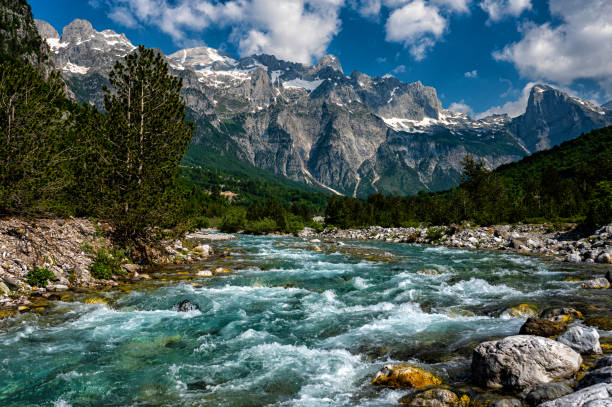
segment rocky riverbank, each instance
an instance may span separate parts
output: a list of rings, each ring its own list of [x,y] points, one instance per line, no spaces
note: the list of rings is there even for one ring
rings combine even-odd
[[[30,303],[30,296],[50,297],[52,293],[73,290],[79,288],[117,285],[122,281],[149,279],[142,266],[134,263],[126,256],[119,259],[117,252],[107,235],[110,231],[110,225],[86,219],[78,218],[29,220],[21,218],[0,219],[0,308],[26,308]],[[156,264],[179,264],[200,261],[214,255],[211,246],[202,241],[234,238],[230,235],[210,234],[204,232],[199,232],[186,235],[181,239],[158,239],[155,244],[147,248],[148,254]],[[93,264],[110,260],[121,267],[105,278],[99,278],[92,269]],[[37,273],[44,277],[37,278]]]
[[[385,365],[372,380],[373,385],[404,389],[409,392],[398,402],[412,406],[461,407],[476,406],[503,407],[595,407],[612,405],[612,356],[605,356],[599,341],[599,334],[596,328],[582,326],[582,312],[569,308],[546,309],[527,321],[521,329],[521,334],[484,342],[474,348],[472,354],[470,385],[455,386],[451,383],[444,383],[436,374],[411,364]],[[557,324],[560,329],[554,336],[545,330],[531,330],[531,334],[522,334],[531,319]]]
[[[393,228],[371,227],[364,229],[351,229],[347,230],[327,229],[320,233],[308,228],[301,232],[300,236],[305,238],[327,240],[351,239],[384,241],[388,242],[429,244],[466,249],[509,250],[520,254],[549,256],[558,261],[577,263],[589,263],[612,264],[612,225],[602,227],[589,237],[579,237],[572,224],[555,231],[551,226],[541,225],[503,225],[490,227],[472,227],[445,226],[425,228]]]

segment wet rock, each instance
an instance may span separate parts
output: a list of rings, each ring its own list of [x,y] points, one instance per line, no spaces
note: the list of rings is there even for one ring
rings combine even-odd
[[[538,317],[542,319],[546,319],[555,322],[568,323],[576,319],[584,319],[583,314],[579,311],[573,308],[564,307],[562,308],[549,308],[542,311],[538,316]]]
[[[556,340],[570,347],[581,354],[602,354],[602,349],[599,340],[599,334],[596,328],[579,326],[572,326]]]
[[[573,376],[579,370],[582,359],[579,354],[567,346],[553,340],[537,336],[525,335],[509,336],[501,340],[485,342],[476,347],[473,352],[472,361],[472,375],[474,382],[478,385],[495,389],[522,390],[528,387],[563,379]]]
[[[566,263],[567,262],[574,263],[580,263],[582,260],[580,253],[579,253],[576,252],[568,254],[565,258]]]
[[[505,316],[515,318],[524,318],[532,316],[537,314],[538,310],[536,306],[531,304],[519,304],[518,306],[510,308],[502,313],[502,316]]]
[[[174,310],[178,311],[179,312],[187,312],[191,311],[200,310],[200,306],[195,303],[188,300],[184,300],[174,306]]]
[[[203,256],[209,256],[211,253],[212,255],[212,249],[210,245],[208,245],[203,244],[195,247],[193,250],[194,251]]]
[[[612,270],[609,270],[606,274],[606,278],[612,285]]]
[[[214,271],[215,274],[228,274],[232,271],[226,268],[218,267],[220,268],[216,268]]]
[[[386,365],[378,372],[372,380],[373,385],[380,385],[397,388],[422,388],[428,386],[441,384],[441,381],[433,374],[420,368],[410,365]]]
[[[108,303],[105,299],[98,297],[92,297],[84,300],[85,303],[90,304],[99,304],[108,305]]]
[[[539,405],[544,402],[556,399],[572,393],[574,391],[571,387],[564,383],[549,383],[537,386],[528,392],[525,397],[525,403],[530,407],[534,407]]]
[[[610,283],[607,278],[603,277],[599,278],[598,278],[590,280],[584,282],[581,287],[584,289],[606,289],[610,288]]]
[[[605,367],[612,367],[612,356],[607,356],[599,359],[594,367],[594,369],[597,369]]]
[[[139,265],[135,264],[125,264],[121,267],[128,273],[135,273],[141,270],[143,268]]]
[[[18,289],[21,287],[21,283],[16,279],[10,276],[5,275],[1,277],[5,284],[12,289]]]
[[[576,392],[548,402],[543,403],[538,407],[604,407],[612,405],[612,384],[603,383],[582,389]]]
[[[204,277],[211,277],[213,276],[213,272],[209,270],[198,270],[196,273],[197,276]]]
[[[490,407],[522,407],[523,403],[519,400],[514,398],[503,398],[505,399],[500,399],[492,402],[489,406]]]
[[[563,333],[566,328],[566,324],[552,321],[545,319],[530,317],[521,327],[519,333],[522,335],[534,335],[544,337],[550,337],[557,336]]]
[[[612,366],[604,366],[590,371],[581,379],[576,389],[580,389],[592,386],[597,384],[604,383],[612,384]]]
[[[450,407],[463,406],[467,407],[468,404],[465,403],[466,399],[461,400],[456,394],[449,390],[440,388],[435,388],[424,391],[415,395],[407,396],[404,397],[399,400],[400,403],[415,407]]]
[[[608,252],[603,252],[605,253],[601,253],[597,258],[597,263],[608,264],[612,264],[612,254]]]

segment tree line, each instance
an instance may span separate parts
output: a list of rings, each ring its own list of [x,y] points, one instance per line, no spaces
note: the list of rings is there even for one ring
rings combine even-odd
[[[578,222],[588,228],[612,223],[612,126],[594,131],[549,150],[537,153],[516,163],[505,165],[494,171],[488,170],[483,162],[467,155],[463,161],[463,177],[459,186],[444,192],[434,193],[421,192],[416,196],[405,197],[375,194],[364,200],[345,197],[332,197],[325,211],[326,223],[343,228],[351,228],[378,225],[386,227],[415,226],[421,224],[437,225],[460,224],[464,222],[481,225],[512,223]]]

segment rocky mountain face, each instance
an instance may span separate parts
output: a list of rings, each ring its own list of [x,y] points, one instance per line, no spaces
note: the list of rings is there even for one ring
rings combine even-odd
[[[575,137],[594,128],[612,124],[612,112],[549,87],[537,85],[533,88],[526,113],[513,119],[502,114],[475,121],[464,114],[443,109],[435,89],[419,83],[404,83],[391,76],[372,77],[357,71],[346,76],[337,57],[328,54],[313,66],[280,60],[270,55],[256,55],[240,59],[209,47],[199,47],[179,51],[166,57],[173,73],[183,78],[183,94],[197,129],[189,154],[189,161],[206,165],[210,155],[234,157],[271,172],[345,195],[362,196],[378,191],[386,193],[409,194],[424,190],[441,190],[457,185],[461,169],[461,161],[467,153],[484,159],[489,167],[494,167]],[[114,61],[122,58],[135,48],[126,37],[109,30],[98,32],[85,20],[76,20],[64,28],[61,36],[45,22],[37,21],[37,27],[49,44],[54,61],[79,99],[102,106],[102,87]]]
[[[532,88],[525,114],[514,119],[510,125],[510,130],[525,143],[526,147],[531,151],[536,151],[547,149],[594,129],[603,127],[611,123],[612,115],[610,111],[587,101],[578,98],[572,97],[565,93],[545,85],[537,85]]]
[[[33,65],[43,74],[47,74],[53,69],[54,65],[50,57],[48,48],[36,29],[33,19],[30,7],[26,0],[0,0],[0,55],[4,54],[23,59]]]

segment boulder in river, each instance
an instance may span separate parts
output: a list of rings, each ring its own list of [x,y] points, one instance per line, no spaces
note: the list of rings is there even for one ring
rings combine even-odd
[[[502,313],[502,316],[510,317],[515,318],[524,318],[529,317],[534,315],[538,313],[538,309],[535,305],[523,303],[516,306],[508,309]]]
[[[196,310],[200,310],[200,309],[199,305],[189,300],[184,300],[174,306],[174,310],[178,311],[179,312],[187,312]]]
[[[579,326],[572,326],[556,340],[570,347],[581,354],[602,354],[602,349],[599,340],[599,334],[596,328]]]
[[[428,386],[437,385],[441,384],[441,380],[431,373],[415,366],[404,364],[399,365],[385,365],[375,376],[372,380],[372,384],[398,388],[422,388]]]
[[[432,388],[434,389],[429,389],[414,395],[405,396],[399,400],[400,403],[415,407],[468,407],[469,403],[469,399],[466,395],[460,398],[453,392],[447,389],[439,388]]]
[[[535,407],[547,401],[554,400],[569,394],[573,393],[573,389],[565,383],[549,383],[545,384],[539,385],[532,389],[526,394],[524,399],[526,404],[530,407]]]
[[[549,308],[542,311],[538,316],[540,318],[549,320],[555,322],[568,323],[576,319],[584,319],[583,314],[579,311],[573,308],[565,307],[560,308]]]
[[[581,286],[584,289],[606,289],[610,288],[610,283],[607,278],[603,277],[598,278],[585,281]]]
[[[594,368],[595,369],[597,369],[605,367],[612,367],[612,356],[608,356],[598,359],[598,360]]]
[[[539,407],[606,407],[612,405],[612,384],[607,383],[604,383],[588,387],[587,387],[576,392],[551,401],[540,404]]]
[[[505,338],[501,340],[484,342],[474,349],[472,359],[472,379],[478,386],[517,391],[540,384],[546,383],[571,377],[579,370],[582,359],[580,355],[569,347],[556,341],[538,336],[524,335],[518,335]]]
[[[545,337],[550,337],[557,336],[563,333],[566,328],[566,324],[558,322],[554,322],[547,319],[543,319],[535,317],[531,317],[521,326],[519,334],[524,335],[533,335]]]

